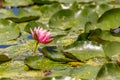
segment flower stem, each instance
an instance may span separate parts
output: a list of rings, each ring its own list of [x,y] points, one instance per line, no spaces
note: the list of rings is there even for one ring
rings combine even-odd
[[[39,43],[40,42],[36,41],[35,46],[33,53],[33,56],[35,54]]]

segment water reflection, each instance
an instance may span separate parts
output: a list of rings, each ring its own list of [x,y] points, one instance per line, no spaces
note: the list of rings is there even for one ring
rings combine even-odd
[[[0,45],[0,48],[6,48],[14,45]],[[14,44],[15,45],[15,44]]]
[[[19,9],[17,7],[13,7],[12,10],[15,16],[18,16]]]
[[[33,39],[33,38],[30,34],[27,38],[31,40]]]

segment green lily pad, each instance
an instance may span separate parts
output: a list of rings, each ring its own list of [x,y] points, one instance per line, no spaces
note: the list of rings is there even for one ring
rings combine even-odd
[[[12,59],[7,56],[7,55],[0,53],[0,63],[3,62],[5,62],[10,60]]]
[[[44,80],[53,80],[51,79],[55,80],[53,79],[58,80],[67,80],[76,79],[69,76],[63,76],[65,77],[61,76],[57,76],[55,77],[48,77],[41,79]]]
[[[113,80],[111,79],[116,80],[120,80],[120,75],[119,77],[120,73],[120,67],[118,65],[111,63],[107,63],[109,64],[105,64],[101,69],[98,74],[97,79],[98,80]]]
[[[77,14],[76,16],[79,21],[81,27],[82,26],[86,26],[84,25],[88,22],[95,23],[93,24],[97,23],[98,15],[94,10],[89,7],[85,7],[85,8],[79,11],[80,12],[82,12],[78,14],[80,15]]]
[[[53,69],[52,74],[49,75],[42,79],[45,80],[50,80],[54,78],[58,80],[63,80],[71,74],[71,69],[73,69],[73,68],[69,66],[65,69],[58,70],[54,70]]]
[[[60,3],[54,3],[50,5],[44,5],[40,7],[32,8],[34,12],[35,11],[39,11],[40,13],[40,17],[41,15],[40,21],[43,23],[48,23],[50,18],[51,18],[52,14],[53,15],[60,10],[61,10],[61,6]],[[40,2],[41,2],[41,1],[40,0]]]
[[[34,30],[35,27],[45,28],[44,29],[47,27],[43,24],[38,22],[32,21],[30,22],[28,22],[24,29],[26,32],[30,33],[30,28]]]
[[[44,0],[40,1],[36,0],[31,0],[35,3],[40,4],[47,4],[56,3],[56,1],[54,0]]]
[[[1,80],[13,80],[13,79],[5,77],[1,78],[0,79]]]
[[[14,7],[19,6],[24,6],[28,5],[33,4],[32,0],[20,0],[22,1],[17,0],[13,1],[15,0],[5,0],[3,4],[3,6],[8,6],[6,7],[12,6],[16,6]]]
[[[14,73],[15,76],[15,72],[19,72],[20,73],[25,72],[24,67],[25,69],[25,64],[24,66],[23,62],[19,61],[10,61],[8,62],[2,63],[0,66],[0,72],[1,74],[0,75],[5,74],[6,74],[6,76],[10,75],[11,72],[13,72],[12,75]],[[17,73],[17,75],[18,75],[18,74]]]
[[[120,42],[107,42],[103,45],[103,48],[106,56],[109,57],[110,59],[115,59],[116,58],[117,59],[116,57],[120,55],[120,49],[119,48],[120,48],[119,44],[120,45]],[[115,57],[115,58],[114,57]]]
[[[67,35],[67,32],[65,31],[60,30],[56,29],[51,29],[50,31],[53,37],[56,39],[61,37]]]
[[[40,15],[36,13],[32,10],[29,9],[31,8],[27,9],[21,8],[17,8],[18,12],[17,14],[13,14],[15,13],[11,10],[13,9],[7,9],[9,10],[4,9],[0,10],[0,14],[1,12],[0,17],[2,19],[12,20],[14,22],[18,23],[25,22],[33,20],[39,19],[39,17]],[[6,15],[6,13],[7,13],[7,14]]]
[[[17,39],[19,37],[20,33],[20,32],[19,28],[17,24],[10,21],[4,20],[0,20],[0,27],[1,25],[0,30],[0,42],[9,41],[10,40]]]
[[[90,59],[93,58],[97,58],[97,57],[101,58],[105,57],[104,51],[101,44],[95,43],[97,42],[87,41],[79,41],[77,42],[76,42],[66,48],[63,52],[65,52],[65,55],[69,56],[68,57],[72,55],[73,56],[77,58],[77,59],[81,61],[85,61]]]
[[[48,59],[49,58],[45,58],[44,56],[31,56],[27,57],[24,61],[25,64],[31,68],[34,69],[46,70],[57,69],[58,68],[59,69],[63,68],[61,69],[65,69],[67,66],[63,64],[57,63]],[[57,66],[58,66],[59,67],[57,67]]]
[[[12,10],[0,9],[0,19],[4,19],[8,17],[9,16],[14,17],[14,12],[13,14]],[[7,13],[7,14],[6,15],[6,13]]]
[[[42,51],[45,56],[50,59],[54,61],[62,62],[66,62],[75,61],[77,61],[66,57],[65,56],[62,52],[62,51],[57,48],[59,47],[53,46],[47,46],[43,48],[42,47]]]
[[[107,11],[102,15],[101,16],[98,20],[98,25],[97,25],[100,29],[104,30],[108,30],[119,27],[120,25],[119,21],[120,23],[120,8],[113,8],[115,9],[111,9]]]
[[[6,18],[6,19],[11,20],[14,22],[18,23],[25,22],[33,20],[39,19],[39,15],[34,13],[35,12],[31,10],[30,12],[30,10],[26,10],[21,8],[18,8],[19,12],[18,10],[18,15],[17,16],[13,15],[15,16],[8,15]]]
[[[74,12],[72,10],[68,9],[66,10],[61,10],[56,13],[50,18],[49,22],[50,28],[57,29],[66,30],[64,29],[71,28],[70,24],[73,24],[76,22],[74,21],[73,20],[74,16]],[[72,22],[72,21],[73,21],[74,22]],[[71,23],[70,23],[70,22],[71,22]]]
[[[80,66],[71,70],[71,76],[78,79],[87,80],[93,80],[91,79],[95,80],[99,71],[101,68],[101,66],[97,66],[87,65],[84,65]]]
[[[103,13],[113,8],[112,6],[106,3],[101,4],[97,5],[99,6],[96,10],[100,17],[102,14],[105,14]]]
[[[103,40],[108,41],[115,41],[119,42],[120,41],[120,37],[118,36],[113,35],[113,34],[110,30],[106,30],[97,29],[93,30],[90,32],[89,38],[88,36],[89,39],[94,36],[97,37],[98,37]],[[120,33],[116,34],[117,35]],[[106,38],[106,36],[107,36],[107,37]]]
[[[40,1],[36,0],[32,0],[37,3],[41,4],[45,3],[43,4],[49,4],[55,2],[68,3],[72,3],[76,1],[76,2],[87,3],[94,1],[92,0],[49,0],[45,1],[47,0]]]
[[[82,31],[79,27],[75,27],[67,31],[65,31],[66,33],[67,34],[61,37],[57,36],[59,37],[54,37],[57,39],[56,43],[58,44],[56,45],[66,46],[70,45],[76,41],[78,37],[82,32]],[[69,33],[68,34],[68,32],[69,32]],[[61,34],[62,34],[62,33],[61,32]]]

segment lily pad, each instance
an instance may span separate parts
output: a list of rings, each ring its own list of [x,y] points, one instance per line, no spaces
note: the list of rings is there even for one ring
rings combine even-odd
[[[120,48],[119,50],[120,45],[119,47],[120,43],[120,42],[116,42],[112,41],[114,42],[106,42],[103,46],[104,51],[106,56],[110,58],[111,59],[117,59],[117,55],[119,58],[120,52]]]
[[[27,24],[24,29],[26,32],[30,33],[30,28],[33,29],[36,27],[45,28],[47,27],[43,24],[38,22],[32,21],[28,23]]]
[[[60,10],[61,10],[61,6],[60,3],[54,3],[50,5],[44,5],[40,7],[36,8],[38,7],[34,8],[32,8],[33,10],[41,12],[40,13],[40,17],[41,15],[40,21],[43,23],[48,23],[50,18],[51,18],[52,14],[53,15]],[[39,0],[37,0],[37,1],[38,1]],[[41,2],[41,1],[40,0],[40,2]]]
[[[120,76],[120,67],[117,65],[113,63],[107,63],[109,64],[105,64],[101,69],[98,74],[97,79],[98,80],[111,80],[111,79],[115,80],[119,80],[120,78],[119,74]]]
[[[70,24],[73,24],[74,23],[74,21],[72,22],[73,19],[74,18],[74,12],[72,10],[68,9],[67,10],[61,10],[59,11],[52,16],[49,21],[50,28],[56,29],[54,28],[61,29],[61,30],[64,30],[68,28],[72,28],[70,27]],[[71,20],[71,23],[70,23]],[[69,26],[68,25],[69,25]],[[57,26],[57,27],[56,27]]]
[[[72,55],[73,56],[77,58],[77,59],[81,61],[85,61],[90,59],[93,58],[97,58],[97,57],[101,58],[105,57],[104,51],[101,44],[95,43],[97,42],[87,41],[78,41],[74,43],[66,48],[63,52],[65,52],[65,55],[69,56],[68,57]]]
[[[82,32],[82,30],[78,27],[74,27],[76,28],[73,28],[67,31],[65,31],[64,32],[66,32],[66,35],[65,35],[61,37],[57,36],[59,37],[56,37],[57,41],[56,40],[57,45],[66,46],[70,45],[76,41],[78,37]],[[63,31],[59,30],[59,33],[61,31],[62,32],[63,32]],[[64,33],[61,33],[61,35],[62,34]],[[68,34],[68,32],[69,32],[69,33]]]
[[[42,47],[42,51],[45,56],[50,59],[54,61],[63,62],[64,63],[65,62],[76,61],[76,60],[65,57],[65,56],[59,48],[55,46],[47,46],[43,48]]]
[[[19,37],[20,33],[19,26],[15,23],[10,21],[4,20],[0,20],[0,42],[9,41],[10,40],[17,39]]]
[[[85,7],[85,8],[77,12],[80,14],[76,14],[77,19],[79,20],[80,26],[85,26],[85,25],[87,22],[94,23],[94,24],[97,23],[98,15],[94,10],[89,7]]]
[[[5,62],[10,60],[12,59],[7,56],[7,55],[0,53],[0,63]]]
[[[31,56],[27,57],[24,61],[24,63],[32,69],[39,69],[44,71],[45,70],[50,70],[58,68],[60,69],[62,69],[60,68],[65,69],[67,66],[63,64],[57,63],[48,59],[49,58],[45,58],[44,56]],[[59,67],[56,67],[57,66]]]
[[[18,8],[18,15],[16,16],[15,14],[14,16],[8,15],[6,18],[6,19],[11,20],[14,22],[18,23],[25,22],[33,20],[39,19],[39,15],[34,13],[34,11],[27,10],[20,8]]]
[[[102,15],[101,16],[98,20],[98,27],[103,30],[108,30],[119,27],[120,25],[119,21],[120,23],[120,8],[113,8],[115,9],[111,9],[107,11]]]
[[[66,3],[72,3],[76,1],[79,2],[84,3],[88,3],[94,0],[48,0],[46,1],[42,0],[44,1],[32,0],[37,3],[41,4],[45,3],[43,4],[48,4],[49,2],[49,4],[53,2],[57,2]]]
[[[120,40],[119,33],[114,33],[114,34],[110,31],[112,30],[106,30],[96,29],[91,31],[90,30],[90,34],[88,38],[90,39],[90,38],[94,37],[98,37],[103,40],[108,41],[115,41],[119,42]],[[107,36],[107,37],[106,38],[106,36]]]
[[[12,7],[15,6],[15,7],[18,6],[24,6],[28,5],[33,4],[32,0],[20,0],[22,1],[17,0],[13,1],[15,0],[5,0],[3,4],[4,8],[6,5],[7,7],[12,6]]]
[[[84,65],[80,66],[71,70],[71,76],[78,79],[87,80],[93,80],[91,79],[95,80],[99,71],[101,68],[101,66],[97,66],[87,65]]]
[[[0,79],[1,80],[13,80],[13,79],[5,77],[1,78]]]

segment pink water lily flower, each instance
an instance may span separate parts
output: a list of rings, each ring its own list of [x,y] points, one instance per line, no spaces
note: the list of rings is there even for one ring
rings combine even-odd
[[[44,28],[36,27],[38,28],[35,27],[33,31],[30,27],[30,32],[33,38],[35,39],[39,42],[45,44],[50,42],[54,39],[52,38],[51,37],[51,33],[46,30],[42,29]]]

